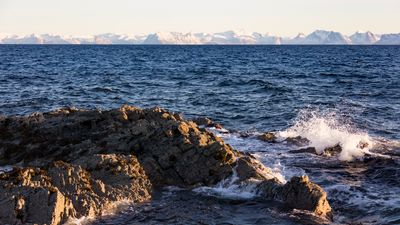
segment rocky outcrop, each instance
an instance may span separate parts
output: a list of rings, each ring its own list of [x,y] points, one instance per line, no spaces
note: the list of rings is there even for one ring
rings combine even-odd
[[[221,129],[223,128],[221,124],[217,123],[216,123],[207,117],[197,117],[199,118],[194,118],[193,121],[194,122],[198,125],[200,126],[211,127],[215,127],[217,129]]]
[[[90,157],[83,157],[72,164],[61,161],[56,161],[43,168],[33,167],[14,167],[13,171],[0,175],[0,218],[1,224],[31,223],[36,224],[60,224],[70,217],[79,218],[85,216],[90,218],[100,214],[105,210],[113,208],[116,203],[123,201],[141,202],[150,198],[151,184],[143,169],[135,157],[110,154],[111,155],[94,155]]]
[[[271,179],[267,179],[258,184],[258,194],[263,197],[267,199],[279,200],[285,203],[286,206],[297,209],[306,210],[313,213],[318,216],[322,219],[329,221],[333,219],[333,215],[332,210],[327,199],[327,195],[325,191],[319,186],[309,181],[308,176],[302,176],[300,177],[293,177],[290,181],[285,184],[281,184],[279,180],[275,178]]]
[[[310,182],[305,178],[295,178],[287,184],[280,183],[269,170],[250,155],[246,155],[234,150],[221,139],[207,130],[198,126],[195,122],[185,120],[179,115],[159,108],[141,109],[130,106],[124,106],[118,109],[104,111],[96,110],[81,110],[73,108],[66,108],[46,113],[38,113],[25,117],[0,117],[0,166],[13,165],[13,171],[0,172],[0,224],[61,224],[71,217],[96,216],[122,201],[141,202],[150,199],[153,188],[169,185],[184,187],[192,187],[202,185],[213,185],[231,176],[235,170],[240,178],[237,182],[244,182],[254,179],[262,181],[259,187],[260,195],[267,198],[284,201],[289,207],[310,210],[322,216],[329,216],[331,211],[324,191],[318,186]]]

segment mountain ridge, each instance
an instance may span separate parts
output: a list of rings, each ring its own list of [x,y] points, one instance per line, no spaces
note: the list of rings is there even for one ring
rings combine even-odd
[[[349,36],[343,34],[339,32],[323,30],[317,30],[307,35],[300,33],[295,37],[291,38],[287,38],[273,35],[254,32],[250,33],[231,31],[212,33],[200,33],[162,32],[158,32],[146,35],[127,35],[108,33],[81,37],[65,36],[54,34],[32,34],[23,36],[0,34],[0,44],[135,44],[158,45],[251,45],[400,45],[400,33],[384,34],[375,34],[369,31],[363,32],[357,32]]]

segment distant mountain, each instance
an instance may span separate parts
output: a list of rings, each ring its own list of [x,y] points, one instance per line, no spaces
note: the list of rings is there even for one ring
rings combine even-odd
[[[38,35],[34,34],[29,35],[25,36],[9,35],[4,35],[0,36],[0,44],[141,44],[146,36],[135,36],[131,37],[126,35],[122,35],[107,33],[109,34],[104,34],[96,35],[85,37],[70,37],[57,35],[47,34]]]
[[[363,45],[369,44],[390,45],[400,45],[400,34],[387,34],[379,35],[368,32],[363,33],[357,32],[350,36],[347,36],[335,31],[317,30],[307,35],[301,33],[293,38],[287,38],[254,32],[252,33],[230,31],[214,33],[191,33],[169,32],[159,32],[147,35],[123,35],[110,33],[80,37],[55,35],[51,34],[43,34],[39,35],[35,34],[24,36],[0,34],[0,44],[138,44],[161,45],[165,44],[180,45],[200,45],[204,44],[219,45],[279,45],[283,44],[294,45],[348,45],[352,44]]]
[[[261,33],[251,33],[253,34],[240,33],[232,31],[227,31],[225,32],[215,33],[211,34],[205,33],[188,33],[184,34],[176,32],[160,32],[153,34],[148,35],[146,39],[143,42],[143,44],[203,44],[226,45],[251,44],[281,44],[280,38],[278,37],[260,34]]]
[[[354,34],[350,36],[350,37],[352,44],[364,45],[373,44],[377,42],[379,38],[378,37],[377,35],[373,34],[373,33],[368,31],[368,32],[363,33],[357,32]]]
[[[304,42],[300,44],[324,44],[326,42],[325,40],[329,35],[330,32],[328,31],[321,30],[317,30],[308,35],[304,38]]]
[[[157,33],[148,35],[146,39],[143,42],[143,44],[157,44],[155,45],[164,44],[201,44],[196,36],[191,33],[184,34],[176,32],[159,32]]]
[[[400,33],[396,34],[383,34],[380,39],[380,40],[376,42],[376,44],[383,45],[400,45]]]
[[[299,33],[295,38],[288,38],[283,40],[283,44],[300,44],[304,43],[304,41],[306,37],[307,36],[303,33]]]
[[[346,36],[338,32],[321,30],[317,30],[308,35],[305,35],[301,33],[297,36],[295,38],[286,40],[287,45],[288,44],[311,45],[344,45],[351,44],[351,40]]]
[[[352,44],[350,38],[338,32],[334,32],[332,30],[324,40],[323,44],[340,45]]]

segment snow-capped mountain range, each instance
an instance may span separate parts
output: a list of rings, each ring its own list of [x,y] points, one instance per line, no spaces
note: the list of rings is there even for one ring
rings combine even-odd
[[[287,38],[266,34],[229,31],[217,33],[190,33],[168,32],[159,32],[147,35],[122,35],[109,33],[82,37],[65,36],[48,34],[44,34],[38,35],[34,34],[23,36],[0,34],[0,44],[139,44],[158,45],[167,44],[178,45],[182,44],[195,45],[207,44],[214,45],[236,45],[240,44],[245,45],[279,45],[283,44],[290,45],[373,45],[400,45],[400,33],[394,34],[384,34],[380,35],[369,32],[357,32],[350,36],[347,36],[334,31],[317,30],[307,35],[301,33],[293,38]]]

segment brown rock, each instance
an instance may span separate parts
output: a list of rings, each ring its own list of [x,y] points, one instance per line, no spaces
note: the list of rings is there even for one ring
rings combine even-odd
[[[7,187],[7,188],[0,186],[0,223],[3,224],[60,224],[66,217],[70,215],[69,212],[68,203],[65,198],[56,188],[48,187],[23,186],[21,187]]]
[[[290,145],[299,146],[307,146],[309,144],[309,140],[300,136],[296,136],[298,137],[290,137],[285,139],[286,143]]]
[[[315,184],[310,182],[308,176],[303,176],[299,177],[293,177],[288,183],[283,186],[282,197],[285,203],[290,207],[300,209],[304,209],[312,212],[318,215],[332,219],[332,210],[327,200],[327,195],[325,191],[319,186]]]
[[[276,141],[276,135],[274,133],[270,132],[267,132],[262,134],[256,137],[258,138],[258,139],[266,142],[275,143]]]
[[[319,186],[309,181],[309,177],[305,176],[299,177],[292,177],[292,179],[284,185],[275,179],[266,180],[262,182],[258,185],[258,191],[259,195],[268,199],[274,199],[279,200],[285,203],[288,207],[298,209],[306,210],[315,213],[316,215],[328,220],[332,220],[332,210],[328,202],[327,197],[327,193]]]
[[[306,153],[317,154],[316,149],[313,147],[306,147],[308,148],[303,148],[296,150],[290,150],[289,153]]]
[[[193,122],[194,122],[200,126],[203,126],[210,127],[214,125],[214,122],[210,119],[206,117],[199,117],[194,119],[193,118]]]
[[[210,119],[206,117],[200,117],[193,119],[193,123],[194,121],[196,124],[200,126],[211,127],[215,127],[217,129],[223,129],[223,126],[221,124],[217,123],[216,123]]]
[[[4,208],[4,212],[12,211],[11,215],[0,213],[0,223],[18,223],[60,224],[64,222],[70,217],[95,216],[99,215],[105,210],[114,207],[116,202],[125,200],[133,202],[141,202],[150,198],[151,185],[143,169],[139,164],[136,158],[132,156],[104,155],[95,155],[89,158],[84,157],[74,162],[74,165],[60,161],[55,162],[45,170],[37,168],[25,168],[21,169],[17,168],[12,172],[3,174],[0,178],[0,188],[2,195],[0,195],[0,209]],[[13,200],[14,196],[19,196],[17,200]]]
[[[258,161],[248,156],[244,156],[239,158],[238,158],[236,170],[239,178],[239,181],[244,181],[250,179],[265,180],[270,179],[274,177],[272,174],[271,170],[263,165]]]
[[[46,113],[38,113],[25,117],[0,117],[0,165],[19,165],[10,172],[0,173],[0,224],[31,223],[58,225],[70,217],[97,216],[120,201],[141,202],[150,199],[152,187],[171,185],[183,187],[190,187],[198,185],[213,185],[228,178],[236,171],[239,178],[238,183],[256,179],[261,182],[259,188],[266,198],[284,199],[290,207],[308,209],[321,215],[327,214],[329,203],[319,200],[327,196],[320,187],[309,182],[292,180],[289,186],[281,184],[270,171],[253,157],[235,151],[220,138],[205,129],[199,128],[196,123],[183,120],[181,116],[160,108],[142,109],[126,105],[118,109],[104,111],[96,110],[89,111],[72,108],[66,108]]]
[[[330,156],[339,154],[342,150],[341,146],[338,144],[332,147],[329,147],[324,149],[324,154],[328,155]]]

